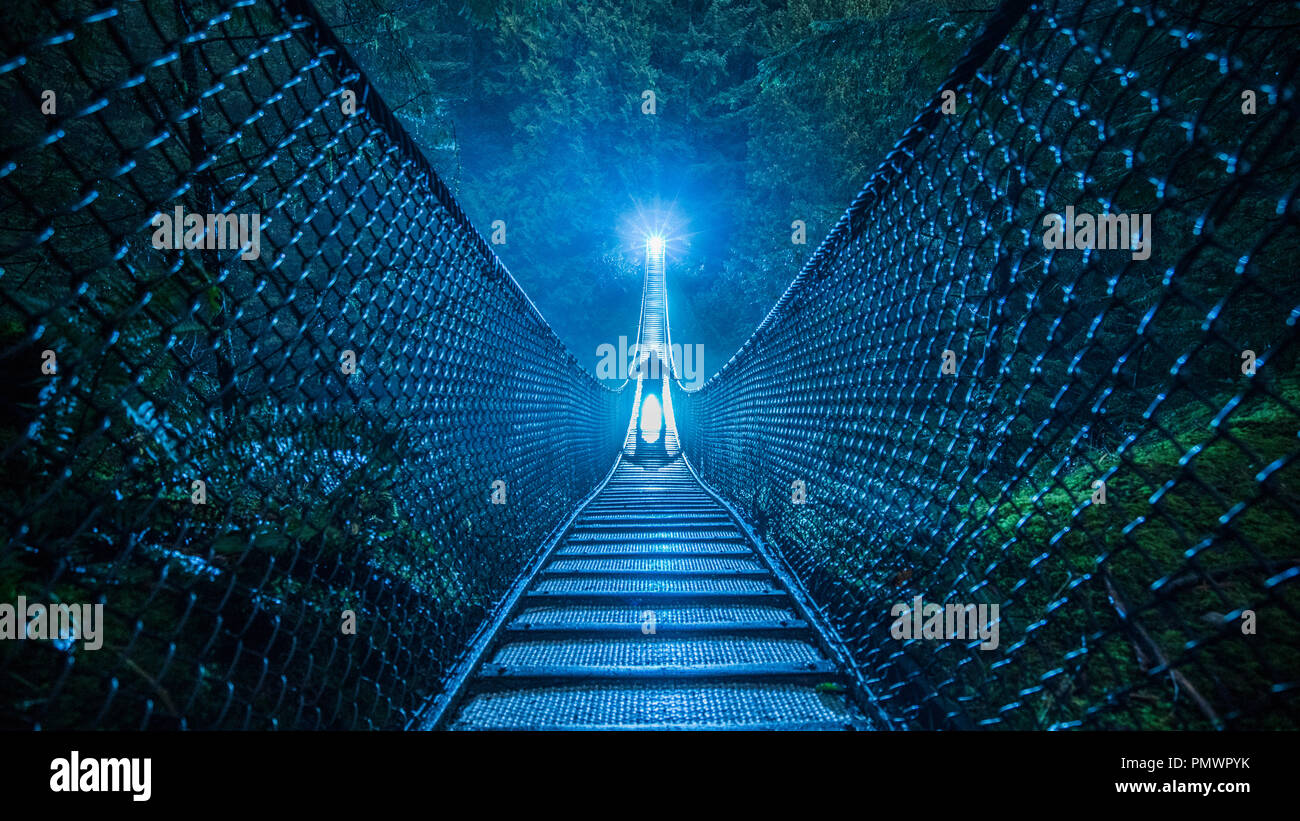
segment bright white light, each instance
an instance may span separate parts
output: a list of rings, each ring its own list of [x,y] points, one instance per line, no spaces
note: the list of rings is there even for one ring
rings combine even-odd
[[[663,254],[665,243],[663,236],[653,235],[647,238],[647,248],[650,253],[656,255]]]
[[[647,443],[655,443],[659,438],[663,423],[662,409],[658,397],[650,393],[645,399],[642,406],[640,417],[640,427],[643,437]]]

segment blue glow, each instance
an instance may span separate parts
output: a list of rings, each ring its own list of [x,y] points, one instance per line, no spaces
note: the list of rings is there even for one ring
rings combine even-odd
[[[657,395],[651,394],[644,399],[640,415],[640,427],[643,439],[648,443],[654,443],[659,439],[663,423],[662,410]]]

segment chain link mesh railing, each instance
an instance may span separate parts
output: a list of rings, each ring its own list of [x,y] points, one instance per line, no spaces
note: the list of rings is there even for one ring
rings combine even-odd
[[[425,701],[492,607],[549,534],[609,469],[620,446],[631,391],[609,392],[582,371],[481,238],[366,80],[306,3],[265,0],[19,1],[6,4],[0,84],[9,117],[0,147],[0,349],[5,377],[0,482],[0,603],[29,603],[15,640],[0,641],[0,726],[47,728],[400,728]],[[74,640],[66,605],[104,605],[100,649]],[[156,214],[178,221],[175,233]]]
[[[1044,0],[1006,3],[746,346],[698,392],[677,391],[676,404],[686,452],[708,481],[739,504],[802,581],[842,635],[864,680],[900,724],[917,727],[1098,728],[1296,728],[1300,661],[1300,491],[1296,462],[1300,416],[1296,323],[1300,317],[1297,78],[1300,6],[1293,2]],[[949,628],[947,605],[998,608],[996,649]],[[1126,232],[1107,219],[1088,243],[1083,215],[1134,215]],[[1064,228],[1076,242],[1068,248],[1047,232]]]

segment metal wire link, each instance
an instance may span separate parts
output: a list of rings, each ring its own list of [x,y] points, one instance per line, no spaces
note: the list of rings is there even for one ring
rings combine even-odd
[[[405,726],[543,540],[606,473],[620,446],[631,393],[607,391],[581,369],[489,248],[354,64],[306,2],[24,2],[6,8],[0,86],[12,118],[0,145],[0,350],[7,379],[0,486],[0,602],[103,603],[102,648],[64,640],[0,642],[0,726],[46,728],[380,728]],[[260,229],[217,248],[224,215],[258,216]],[[158,214],[206,220],[191,246],[153,220]]]
[[[736,502],[793,569],[845,639],[863,679],[901,725],[922,727],[1095,728],[1296,727],[1300,666],[1297,445],[1300,391],[1295,374],[1300,288],[1293,269],[1297,253],[1297,3],[1046,1],[1007,3],[748,343],[697,393],[678,388],[674,398],[685,451],[709,482]],[[1047,232],[1076,213],[1133,215],[1123,247],[1055,247]],[[997,647],[951,632],[908,632],[921,617],[953,604],[999,609]]]

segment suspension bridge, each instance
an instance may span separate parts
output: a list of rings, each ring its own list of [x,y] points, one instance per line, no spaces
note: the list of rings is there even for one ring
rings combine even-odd
[[[307,0],[34,4],[3,32],[0,80],[14,122],[0,144],[0,358],[8,381],[0,430],[0,602],[30,602],[22,636],[0,619],[0,727],[32,729],[1295,729],[1300,659],[1297,323],[1298,318],[1297,3],[1249,3],[1226,14],[1194,1],[1048,0],[1003,2],[749,340],[697,391],[684,386],[671,352],[671,276],[660,240],[648,240],[634,377],[615,389],[584,371],[479,233],[366,76]],[[1067,211],[1149,215],[1150,234],[1047,245],[1043,227]],[[996,641],[934,624],[926,602],[996,614]],[[83,641],[51,614],[75,604],[103,605],[98,649]],[[190,226],[182,215],[258,215],[256,240],[215,218]],[[156,216],[176,213],[177,230],[160,230]]]

